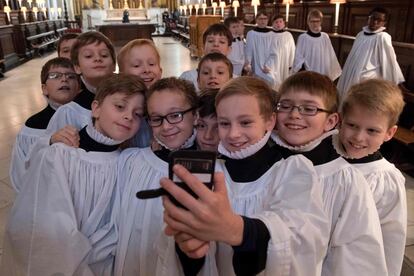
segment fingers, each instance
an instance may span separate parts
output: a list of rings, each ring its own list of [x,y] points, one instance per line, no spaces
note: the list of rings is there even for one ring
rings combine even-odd
[[[164,221],[169,227],[175,231],[189,233],[189,234],[193,234],[192,229],[184,222],[188,222],[190,223],[194,221],[195,221],[195,217],[189,212],[188,211],[178,207],[173,204],[168,198],[169,197],[164,197],[163,200],[163,204],[166,211],[165,213],[164,211]]]
[[[65,126],[65,127],[59,130],[52,135],[50,140],[50,144],[52,144],[60,142],[72,147],[78,147],[80,138],[79,135],[78,130],[72,126]]]
[[[196,199],[191,195],[177,185],[169,179],[167,178],[162,178],[160,181],[160,185],[178,201],[184,206],[190,210],[195,209],[197,204],[197,199]],[[195,177],[188,173],[187,177],[192,178],[193,182]],[[201,183],[202,187],[203,186],[205,185]]]
[[[191,258],[198,259],[202,257],[206,256],[209,250],[209,243],[207,242],[203,244],[203,245],[196,249],[192,251],[188,251],[188,252],[184,250],[180,246],[180,249],[184,252]]]

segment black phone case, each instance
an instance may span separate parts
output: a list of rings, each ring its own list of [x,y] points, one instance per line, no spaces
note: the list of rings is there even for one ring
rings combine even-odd
[[[169,177],[175,183],[194,197],[198,198],[196,194],[188,187],[186,183],[179,181],[174,181],[174,174],[172,169],[175,164],[180,164],[182,165],[193,174],[201,175],[199,176],[203,177],[209,175],[209,181],[202,181],[209,189],[213,189],[214,169],[215,169],[216,153],[211,151],[189,150],[178,150],[170,153],[169,158]],[[176,205],[182,208],[185,208],[174,197],[169,194],[170,200]]]

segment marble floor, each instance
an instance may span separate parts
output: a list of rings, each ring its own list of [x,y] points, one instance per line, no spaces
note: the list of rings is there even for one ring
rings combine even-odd
[[[45,105],[45,101],[41,93],[40,78],[40,71],[43,64],[48,60],[56,56],[56,53],[52,53],[39,58],[35,58],[16,68],[5,73],[5,77],[0,80],[0,259],[2,254],[3,236],[6,221],[8,213],[12,205],[15,196],[8,176],[11,151],[17,133],[22,125],[29,116],[41,110]],[[190,58],[188,48],[184,47],[180,42],[171,38],[163,37],[155,37],[154,40],[157,46],[160,50],[163,72],[163,76],[178,76],[184,71],[196,67],[197,61]],[[414,260],[414,178],[407,176],[408,228],[406,255],[409,259]]]

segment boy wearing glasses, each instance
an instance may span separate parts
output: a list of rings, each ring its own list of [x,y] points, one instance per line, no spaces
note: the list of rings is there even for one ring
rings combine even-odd
[[[370,11],[368,18],[368,25],[363,27],[362,31],[357,35],[355,41],[344,66],[343,71],[337,86],[342,98],[351,86],[365,79],[379,78],[391,81],[397,85],[405,81],[404,77],[397,61],[395,52],[393,48],[391,36],[385,32],[385,25],[388,18],[388,13],[384,8],[378,7]]]
[[[59,57],[50,60],[42,67],[41,76],[42,91],[48,105],[41,111],[33,115],[27,120],[17,136],[13,149],[10,168],[10,180],[17,193],[20,189],[21,183],[21,178],[24,173],[24,163],[33,144],[37,141],[39,137],[43,135],[51,118],[59,107],[73,100],[78,93],[80,85],[78,76],[75,72],[73,65],[68,59]]]
[[[321,31],[323,16],[322,12],[316,9],[312,9],[309,13],[307,17],[308,31],[300,35],[298,38],[292,70],[292,74],[301,70],[314,71],[328,76],[333,81],[339,77],[342,71],[333,48],[331,41],[327,33]]]
[[[272,136],[282,154],[286,158],[291,155],[302,154],[312,161],[323,187],[322,196],[325,211],[330,221],[330,241],[322,269],[322,275],[387,275],[383,243],[379,219],[374,201],[368,185],[363,175],[336,152],[332,143],[332,135],[338,132],[334,129],[339,119],[337,111],[338,105],[338,98],[336,88],[329,78],[314,72],[302,71],[288,78],[282,85],[278,95],[276,132]]]

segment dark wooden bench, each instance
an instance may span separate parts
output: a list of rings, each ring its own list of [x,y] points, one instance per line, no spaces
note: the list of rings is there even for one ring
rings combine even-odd
[[[171,31],[176,38],[181,40],[183,42],[187,44],[188,44],[190,39],[189,32],[189,27],[181,24],[176,24],[176,29],[172,29]]]
[[[61,28],[57,28],[56,31],[57,36],[60,37],[65,33],[65,31],[69,30],[68,29],[67,27],[63,27]]]
[[[59,36],[57,34],[54,30],[50,31],[49,31],[34,35],[26,37],[26,39],[29,43],[30,47],[34,50],[35,54],[40,56],[40,50],[54,46],[57,41],[59,40]]]

